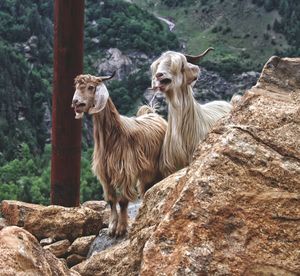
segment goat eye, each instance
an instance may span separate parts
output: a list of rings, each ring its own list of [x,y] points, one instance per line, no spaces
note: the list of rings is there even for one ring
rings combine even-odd
[[[88,90],[92,91],[94,88],[94,86],[88,86]]]

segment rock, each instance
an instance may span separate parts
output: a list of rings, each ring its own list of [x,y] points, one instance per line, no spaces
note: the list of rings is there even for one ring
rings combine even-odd
[[[52,253],[57,257],[64,257],[67,253],[70,246],[70,241],[68,240],[61,240],[49,245],[44,246],[45,251],[46,250],[48,250]]]
[[[41,275],[50,276],[54,275],[71,276],[80,275],[75,271],[71,271],[58,259],[50,252],[43,249],[35,237],[25,230],[15,226],[10,226],[0,230],[0,275],[10,276],[21,275]]]
[[[102,229],[97,237],[93,242],[90,247],[90,249],[88,253],[88,258],[94,254],[98,252],[103,251],[110,247],[122,242],[123,242],[126,237],[120,238],[110,237],[108,234],[108,229]],[[128,226],[129,230],[131,226],[133,221],[138,213],[138,211],[141,205],[141,200],[138,200],[134,202],[130,202],[128,208],[128,215],[129,217]]]
[[[103,228],[104,228],[108,227],[110,214],[110,208],[107,202],[105,201],[87,201],[82,204],[83,207],[87,207],[92,209],[100,213],[102,218]]]
[[[162,219],[169,206],[165,206],[165,202],[171,192],[177,190],[177,186],[181,183],[180,180],[185,174],[186,170],[184,169],[165,179],[163,187],[159,182],[151,188],[146,194],[143,202],[140,208],[136,220],[138,221],[133,223],[132,229],[129,233],[130,237],[129,239],[116,240],[115,238],[110,238],[106,229],[102,229],[92,245],[87,260],[73,267],[73,269],[83,275],[103,275],[101,271],[102,271],[108,275],[138,275],[138,271],[145,242],[152,234],[156,224]],[[173,200],[177,199],[172,196]]]
[[[232,112],[215,126],[205,141],[200,144],[188,169],[177,173],[157,184],[146,193],[145,198],[129,234],[129,239],[104,251],[95,254],[89,259],[73,268],[83,275],[272,275],[300,275],[300,269],[300,141],[300,59],[272,57],[266,64],[256,86],[249,90],[234,107]]]
[[[73,255],[69,255],[66,260],[66,262],[69,268],[82,262],[86,259],[86,257],[76,254],[71,254]]]
[[[40,240],[40,244],[43,246],[49,245],[55,242],[55,240],[51,238],[47,238]]]
[[[6,219],[9,225],[13,225],[22,227],[23,225],[24,227],[24,218],[28,217],[32,212],[38,212],[38,210],[45,208],[44,206],[35,204],[28,203],[12,200],[3,200],[0,207],[2,216]]]
[[[59,258],[60,261],[67,267],[68,267],[67,262],[65,258]]]
[[[50,237],[55,240],[67,239],[71,241],[75,240],[77,237],[97,234],[102,227],[102,218],[100,213],[86,207],[69,208],[65,207],[52,205],[47,207],[43,206],[24,203],[16,201],[2,201],[1,208],[2,215],[8,220],[10,224],[21,226],[37,237],[39,240]]]
[[[128,215],[131,220],[134,220],[137,215],[142,202],[140,201],[142,200],[138,200],[134,202],[130,202],[128,208]]]
[[[118,238],[109,236],[107,227],[104,229],[100,230],[99,235],[95,238],[90,247],[87,256],[88,258],[94,254],[98,252],[103,251],[106,249],[115,245],[122,242],[125,238],[126,237],[120,237]]]
[[[0,218],[0,230],[4,229],[3,228],[8,226],[7,220],[3,218]]]
[[[99,75],[108,74],[112,73],[112,72],[116,71],[115,79],[119,80],[123,80],[127,78],[131,74],[136,72],[140,70],[143,66],[151,64],[151,60],[148,56],[141,52],[131,52],[126,54],[122,53],[119,49],[115,48],[109,48],[105,53],[105,57],[100,59],[96,60],[93,65],[96,69]]]
[[[92,236],[87,236],[78,238],[74,241],[70,247],[69,246],[68,252],[72,254],[77,254],[83,256],[87,256],[88,253],[91,245],[94,240],[96,237],[96,235],[90,235]]]
[[[108,203],[105,201],[98,201],[94,200],[96,201],[87,201],[85,202],[80,206],[87,207],[94,210],[94,211],[101,212],[103,211],[108,207]]]
[[[110,207],[101,212],[101,214],[103,222],[103,228],[108,228],[110,215],[111,211],[110,212]]]
[[[117,260],[122,260],[126,255],[129,244],[129,240],[126,240],[116,246],[109,247],[107,250],[101,252],[101,258],[99,253],[92,256],[88,259],[72,267],[71,271],[77,272],[82,275],[98,276],[105,275],[138,275],[137,273],[133,274],[130,272],[133,270],[129,270],[127,266],[122,267],[116,264],[114,258]]]
[[[119,80],[123,79],[123,78],[131,72],[134,66],[132,60],[127,56],[122,53],[119,49],[115,48],[109,48],[111,49],[107,50],[105,59],[100,60],[95,62],[94,66],[97,68],[97,72],[101,75],[109,73],[116,71],[116,75],[115,78]]]

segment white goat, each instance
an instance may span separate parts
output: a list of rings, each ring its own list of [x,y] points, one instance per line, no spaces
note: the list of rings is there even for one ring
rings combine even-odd
[[[156,113],[145,114],[150,112],[148,106],[139,111],[140,116],[131,118],[121,116],[118,112],[109,96],[107,89],[103,82],[112,77],[96,77],[89,75],[78,75],[75,80],[76,91],[75,91],[72,103],[76,114],[76,118],[81,118],[84,111],[93,114],[94,138],[93,171],[100,181],[103,187],[105,199],[109,202],[111,209],[109,228],[109,234],[113,236],[120,236],[124,235],[127,229],[127,212],[128,202],[136,199],[136,187],[142,196],[148,188],[149,188],[162,178],[159,168],[159,159],[167,125],[166,121]],[[118,215],[116,206],[118,202],[120,206],[120,215]]]
[[[186,56],[180,53],[169,51],[164,53],[155,61],[151,64],[152,78],[152,89],[165,93],[168,104],[168,126],[163,146],[160,167],[164,177],[186,166],[191,162],[193,154],[200,141],[204,140],[210,130],[217,121],[231,110],[231,104],[224,101],[215,101],[202,105],[196,102],[193,96],[193,87],[200,71],[198,66],[191,64],[199,60],[213,48],[209,48],[203,53],[197,56]]]

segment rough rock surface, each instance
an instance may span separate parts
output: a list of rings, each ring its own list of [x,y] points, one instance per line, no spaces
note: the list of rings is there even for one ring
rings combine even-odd
[[[34,236],[25,230],[15,226],[10,226],[0,230],[0,275],[7,276],[12,276],[21,275],[19,276],[36,275],[52,276],[54,275],[71,276],[80,275],[74,271],[70,271],[65,265],[65,264],[58,259],[50,252],[42,248]]]
[[[88,252],[87,257],[88,258],[97,253],[98,252],[104,251],[104,250],[122,242],[126,239],[126,236],[122,237],[111,237],[108,232],[108,228],[103,228],[105,229],[101,229],[98,235],[91,245]]]
[[[122,53],[119,49],[115,48],[110,48],[106,53],[105,62],[104,60],[100,60],[95,63],[95,66],[100,75],[103,75],[104,73],[116,71],[116,78],[119,80],[126,75],[129,74],[133,67],[133,64],[130,58]]]
[[[49,245],[55,242],[55,240],[51,238],[47,238],[40,240],[40,244],[43,246]]]
[[[86,259],[87,258],[81,255],[76,254],[72,254],[70,255],[66,258],[66,262],[68,266],[69,267],[73,267],[73,266],[78,264],[79,263],[80,263]]]
[[[4,218],[8,220],[9,224],[23,227],[39,239],[47,238],[49,237],[55,240],[67,239],[72,241],[78,237],[97,234],[102,227],[102,220],[101,213],[95,211],[89,208],[85,207],[68,208],[59,206],[51,205],[47,207],[15,201],[10,201],[6,200],[1,202],[1,212]]]
[[[8,224],[7,222],[4,218],[0,218],[0,229],[1,231],[4,227],[8,226]]]
[[[110,208],[107,202],[105,201],[87,201],[82,204],[82,207],[87,207],[99,213],[102,218],[102,223],[103,228],[104,228],[108,227],[110,214]]]
[[[3,200],[0,207],[1,213],[4,218],[6,218],[6,220],[9,225],[24,226],[24,219],[33,212],[37,212],[39,210],[44,208],[44,206],[12,200]]]
[[[62,241],[58,241],[49,245],[44,246],[45,251],[46,250],[48,250],[52,253],[57,257],[61,257],[65,256],[68,251],[68,249],[70,246],[70,241],[68,240],[60,240]]]
[[[121,80],[127,77],[131,74],[136,71],[143,65],[149,63],[149,57],[143,53],[131,52],[126,55],[116,48],[109,48],[105,53],[105,58],[96,61],[94,65],[99,75],[108,74],[116,71],[115,79]]]
[[[102,251],[99,253],[95,253],[88,259],[84,262],[77,265],[72,268],[83,275],[138,275],[138,271],[140,266],[141,258],[145,241],[150,237],[156,225],[164,216],[169,208],[169,204],[165,204],[167,200],[173,201],[177,200],[173,196],[171,192],[176,189],[181,179],[185,174],[186,170],[184,169],[169,177],[163,181],[163,185],[159,183],[152,187],[145,195],[144,200],[134,223],[133,222],[132,230],[129,234],[130,236],[130,240],[124,240],[116,245],[111,247],[114,243],[104,248],[91,248],[91,252]],[[100,234],[106,236],[104,228]]]
[[[142,206],[129,234],[129,239],[100,253],[95,254],[89,259],[73,268],[83,275],[300,275],[300,269],[300,93],[300,59],[294,59],[273,57],[268,61],[256,86],[247,92],[237,104],[230,115],[219,122],[195,153],[194,160],[187,170],[178,172],[159,183],[147,192]]]
[[[92,235],[90,236],[80,237],[76,239],[68,249],[68,252],[72,254],[77,254],[82,256],[86,256],[87,255],[91,245],[93,241],[96,237],[96,235]]]
[[[80,206],[87,207],[94,210],[94,211],[101,212],[103,211],[108,207],[108,203],[107,202],[102,200],[103,201],[98,201],[95,200],[91,201],[87,201],[85,202]]]
[[[92,243],[88,252],[87,256],[88,258],[97,252],[101,252],[107,248],[117,244],[123,242],[126,237],[127,239],[127,234],[125,237],[119,238],[114,237],[110,237],[108,233],[108,229],[101,229],[98,236],[96,238]],[[134,202],[130,202],[128,208],[128,215],[129,217],[128,226],[129,230],[132,224],[132,223],[136,216],[141,205],[141,200],[138,200]],[[109,212],[110,214],[110,210],[108,210]],[[104,218],[106,219],[105,215]]]

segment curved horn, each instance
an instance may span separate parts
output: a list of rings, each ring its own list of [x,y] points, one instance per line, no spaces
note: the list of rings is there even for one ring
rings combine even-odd
[[[199,60],[203,58],[209,51],[214,50],[214,48],[210,47],[202,53],[196,56],[189,55],[185,55],[185,56],[187,60],[187,62],[194,64],[198,64],[196,63],[200,61]]]
[[[114,77],[116,73],[116,71],[114,71],[111,76],[101,76],[96,78],[99,79],[101,81],[105,81],[110,79]]]

